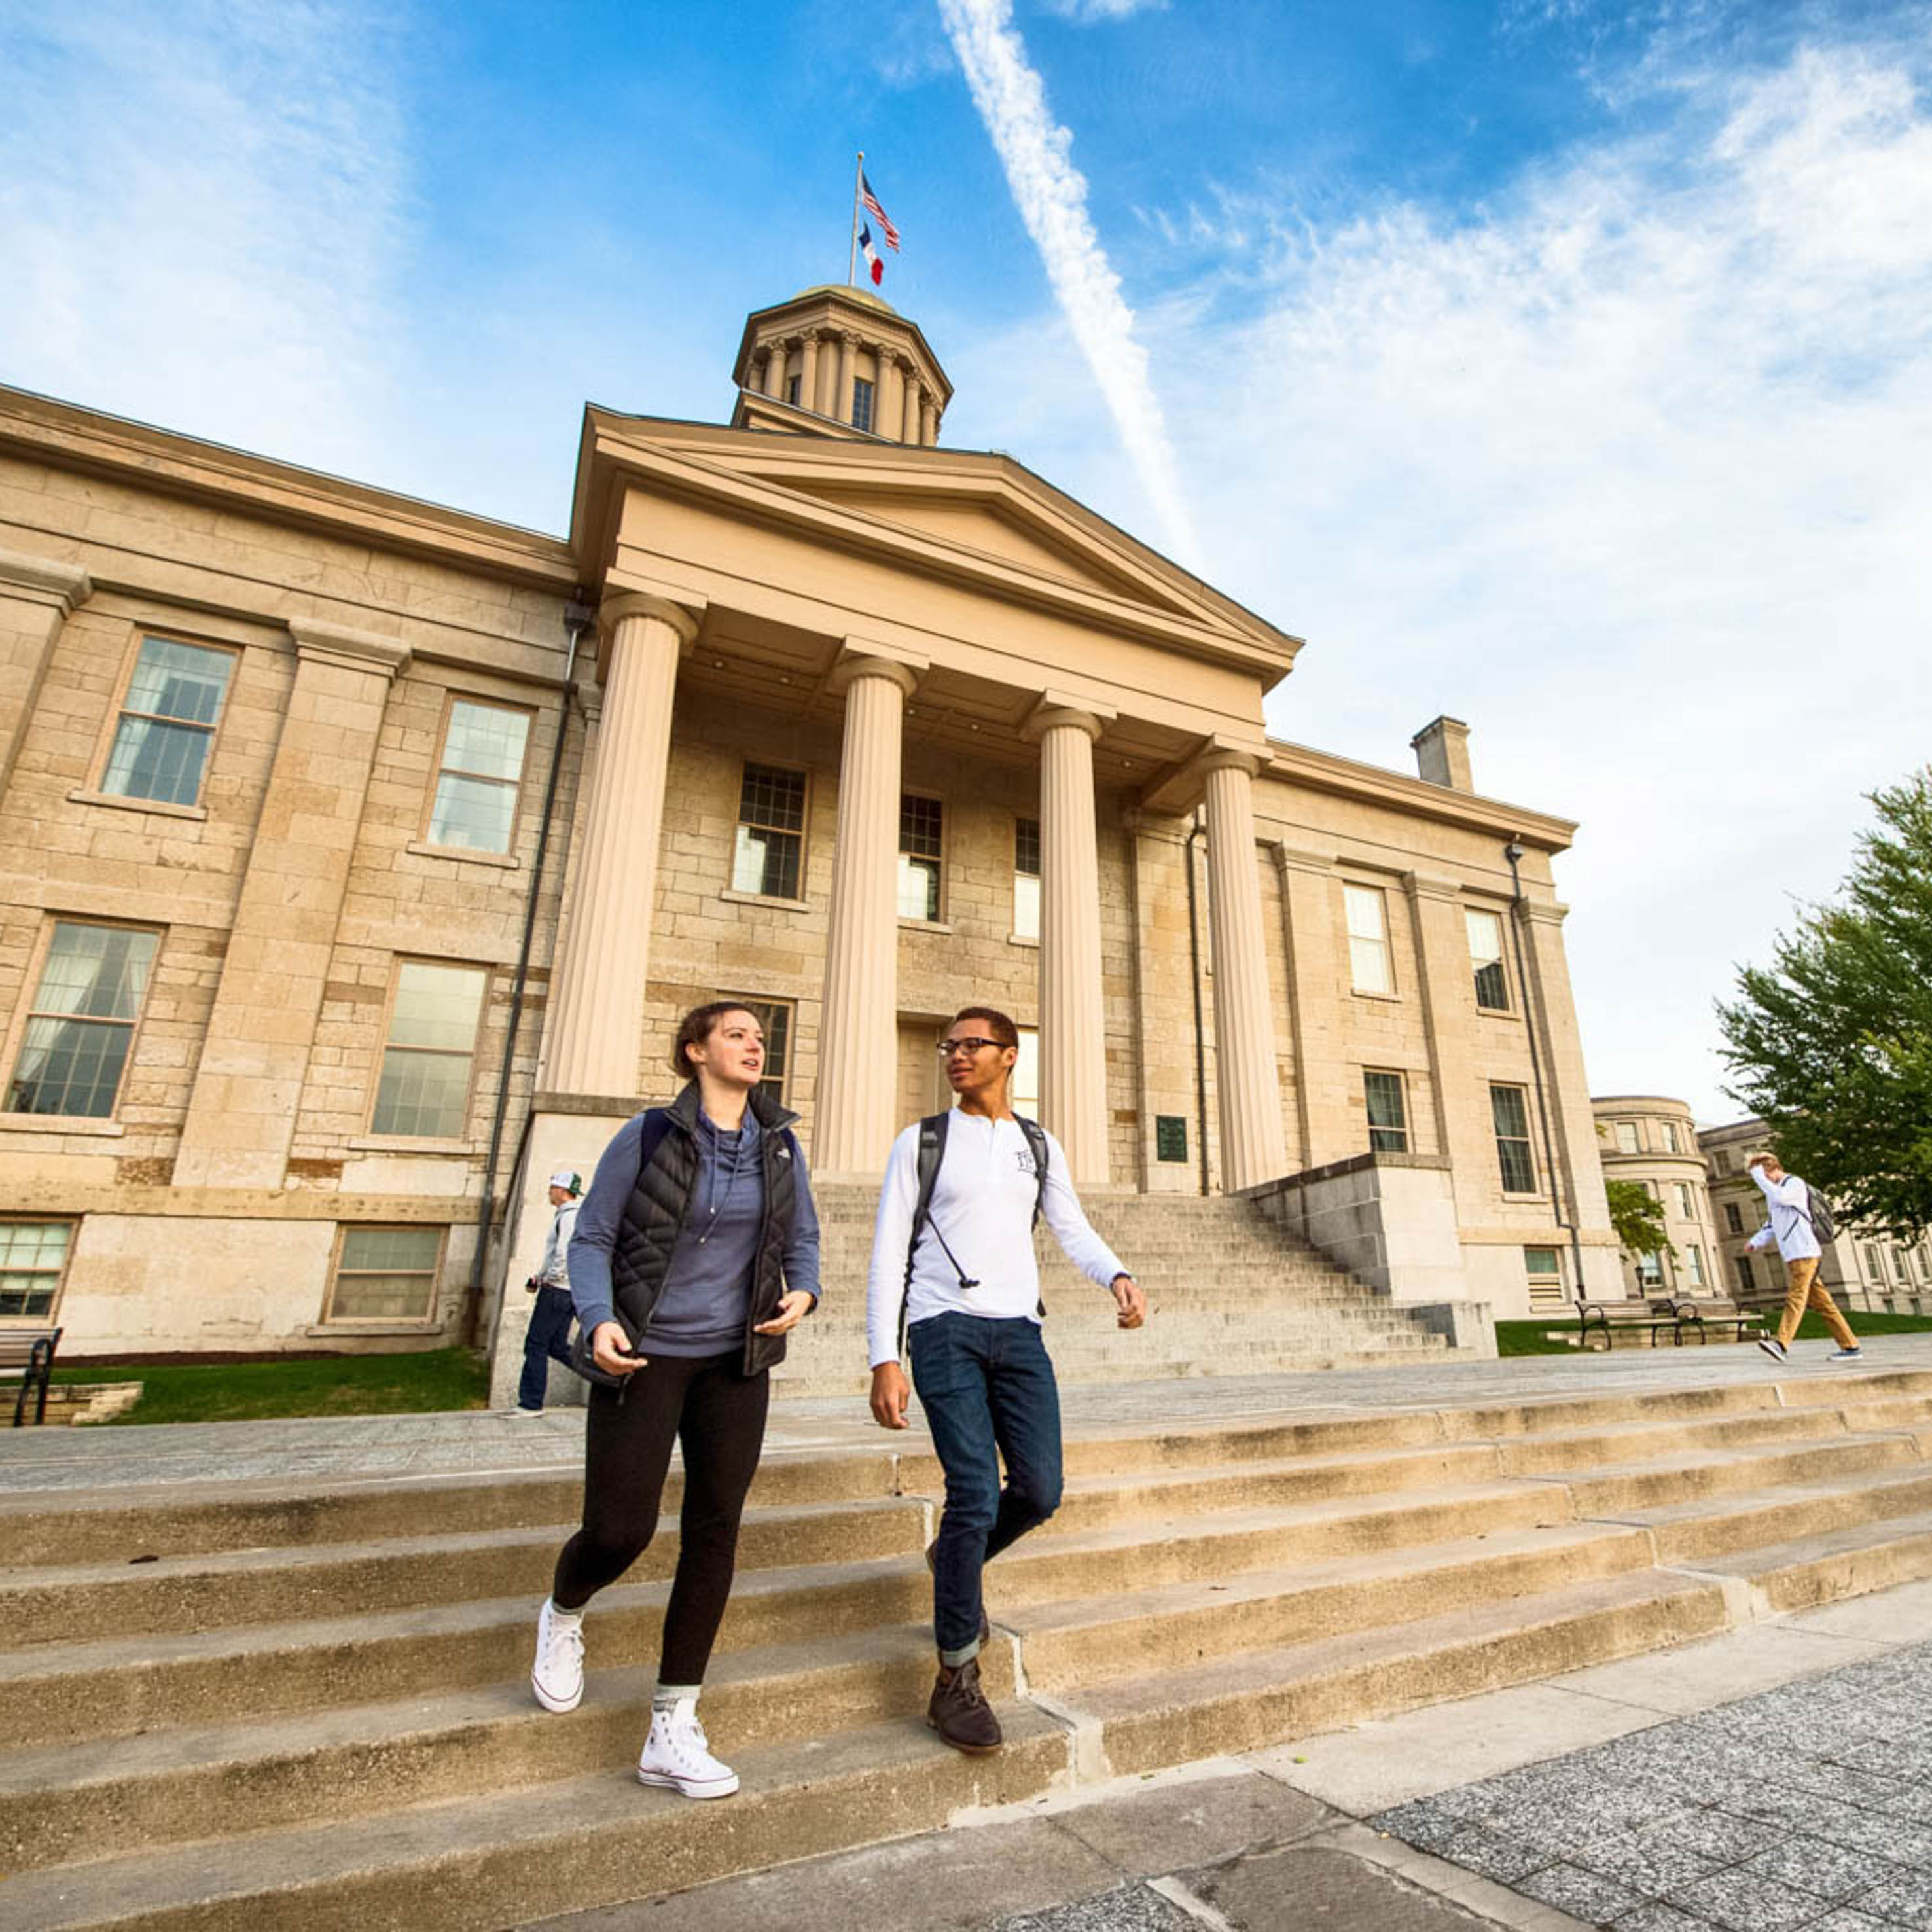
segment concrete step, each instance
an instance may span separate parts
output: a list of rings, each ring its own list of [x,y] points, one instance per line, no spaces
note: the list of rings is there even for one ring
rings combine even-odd
[[[1894,1472],[1862,1469],[1830,1477],[1813,1475],[1805,1480],[1714,1500],[1708,1498],[1628,1513],[1618,1518],[1651,1529],[1660,1564],[1684,1565],[1852,1525],[1882,1522],[1932,1508],[1932,1474],[1919,1464],[1906,1464]]]
[[[1569,1484],[1578,1515],[1600,1519],[1706,1497],[1738,1495],[1838,1473],[1868,1472],[1900,1467],[1918,1460],[1910,1438],[1894,1436],[1819,1439],[1798,1448],[1772,1443],[1722,1450],[1694,1450],[1678,1457],[1608,1468],[1594,1474],[1576,1474]]]
[[[1828,1530],[1715,1558],[1699,1565],[1707,1574],[1742,1579],[1760,1593],[1766,1607],[1774,1612],[1796,1611],[1932,1576],[1932,1510],[1922,1510],[1907,1516],[1846,1523]]]

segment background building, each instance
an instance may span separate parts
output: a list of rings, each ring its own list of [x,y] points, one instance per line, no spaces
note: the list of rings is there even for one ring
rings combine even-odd
[[[0,992],[8,1030],[0,1134],[0,1320],[62,1320],[70,1351],[423,1346],[494,1332],[500,1286],[535,1261],[551,1167],[588,1167],[622,1118],[669,1090],[668,1046],[680,1010],[723,992],[756,1006],[820,1179],[871,1186],[897,1126],[940,1102],[932,1042],[965,998],[995,999],[1028,1029],[1022,1084],[1095,1198],[1246,1191],[1394,1304],[1510,1312],[1615,1290],[1618,1276],[1550,866],[1574,827],[1474,790],[1464,724],[1439,718],[1418,735],[1414,776],[1270,740],[1261,706],[1300,645],[1003,456],[935,446],[950,386],[917,328],[859,291],[820,288],[750,318],[730,428],[587,410],[568,538],[543,536],[16,392],[0,391]]]
[[[1640,1184],[1663,1210],[1666,1232],[1664,1244],[1657,1252],[1622,1259],[1625,1294],[1632,1297],[1717,1297],[1730,1292],[1721,1268],[1706,1167],[1692,1112],[1686,1102],[1660,1096],[1612,1096],[1592,1099],[1604,1179]]]

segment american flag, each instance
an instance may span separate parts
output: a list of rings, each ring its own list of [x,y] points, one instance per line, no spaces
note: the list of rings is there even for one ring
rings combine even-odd
[[[898,232],[880,204],[862,171],[860,176],[861,197],[864,207],[879,222],[884,240],[895,252],[898,252],[900,246]]]

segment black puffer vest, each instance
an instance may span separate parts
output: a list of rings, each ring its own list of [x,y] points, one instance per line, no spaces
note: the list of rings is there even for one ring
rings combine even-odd
[[[643,1353],[649,1354],[647,1323],[662,1290],[671,1254],[688,1213],[700,1168],[697,1127],[700,1094],[693,1081],[662,1114],[665,1128],[644,1162],[622,1214],[612,1254],[613,1297],[634,1336],[644,1336]],[[743,1370],[748,1376],[768,1370],[785,1358],[786,1339],[754,1334],[755,1325],[775,1316],[784,1292],[782,1259],[793,1229],[796,1207],[796,1142],[789,1129],[798,1116],[754,1088],[747,1101],[760,1126],[764,1205],[746,1317]]]

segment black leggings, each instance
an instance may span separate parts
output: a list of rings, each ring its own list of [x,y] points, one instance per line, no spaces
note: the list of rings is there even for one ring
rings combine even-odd
[[[590,1393],[583,1525],[560,1552],[553,1585],[552,1599],[564,1610],[580,1610],[595,1593],[622,1575],[650,1544],[656,1525],[674,1439],[682,1447],[684,1474],[678,1559],[663,1628],[659,1680],[669,1684],[700,1684],[733,1585],[737,1534],[744,1502],[760,1459],[769,1400],[769,1374],[744,1375],[740,1350],[726,1354],[694,1360],[654,1355],[622,1392],[594,1385]]]

